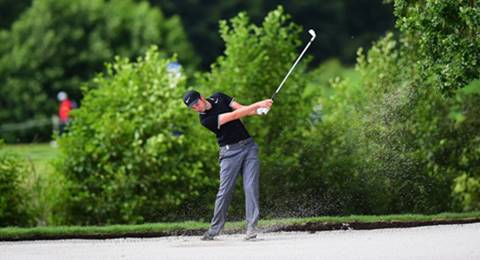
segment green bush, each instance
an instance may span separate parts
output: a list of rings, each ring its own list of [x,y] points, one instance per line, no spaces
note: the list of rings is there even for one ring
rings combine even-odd
[[[175,220],[184,203],[200,196],[200,190],[206,185],[210,185],[210,174],[217,174],[211,170],[215,158],[211,151],[212,142],[205,142],[204,131],[198,131],[199,125],[191,122],[198,120],[184,105],[181,98],[185,90],[185,77],[167,72],[167,64],[171,61],[163,59],[157,48],[153,48],[135,62],[119,58],[112,64],[108,64],[106,74],[97,76],[92,82],[90,87],[84,87],[84,99],[82,107],[73,113],[74,120],[67,134],[59,139],[63,163],[57,166],[57,170],[63,173],[70,183],[69,190],[70,197],[67,203],[67,223],[76,224],[133,223]],[[190,217],[196,216],[195,210],[190,209],[188,213]]]
[[[186,68],[193,68],[197,62],[191,47],[187,40],[179,18],[175,16],[166,18],[159,9],[151,7],[148,3],[129,0],[115,0],[111,1],[99,0],[86,1],[74,0],[36,0],[32,5],[12,26],[10,31],[0,31],[0,102],[2,106],[0,113],[0,122],[22,122],[34,118],[47,118],[56,113],[58,104],[56,96],[61,89],[78,101],[81,97],[80,85],[102,70],[106,61],[111,61],[115,55],[132,58],[144,53],[151,44],[158,45],[163,55],[168,57],[177,52],[180,60]],[[50,139],[51,131],[39,136],[35,128],[27,134],[23,134],[17,138],[9,136],[11,142],[18,141],[30,142],[34,137],[38,140]]]
[[[65,202],[69,196],[67,186],[68,188],[69,183],[61,173],[55,171],[51,161],[45,161],[41,162],[37,161],[37,162],[32,163],[31,171],[25,177],[21,184],[21,188],[25,193],[24,197],[26,198],[25,207],[28,212],[29,220],[29,225],[34,226],[51,226],[67,224],[65,221]]]
[[[455,163],[445,156],[450,152],[454,152],[455,146],[450,147],[448,151],[437,145],[444,138],[455,138],[455,133],[451,131],[451,120],[447,119],[449,101],[442,98],[439,92],[435,89],[432,77],[424,78],[418,74],[418,51],[411,43],[412,38],[400,36],[400,40],[395,40],[392,33],[378,41],[366,54],[360,53],[356,67],[361,75],[361,86],[364,92],[364,101],[356,106],[357,117],[351,120],[361,122],[360,132],[362,136],[361,145],[365,148],[363,153],[364,163],[363,175],[373,176],[382,183],[378,194],[385,194],[382,202],[375,207],[381,213],[419,212],[427,213],[451,210],[451,187],[453,179],[457,173],[453,170],[446,171],[442,164],[451,166]]]
[[[337,207],[336,213],[347,214],[375,214],[417,212],[425,213],[452,210],[451,196],[453,180],[459,173],[454,160],[457,150],[463,143],[452,129],[453,121],[448,118],[448,113],[451,102],[442,98],[438,91],[434,90],[431,82],[418,76],[416,72],[416,50],[405,43],[410,39],[395,40],[393,34],[388,34],[381,39],[365,54],[360,49],[356,71],[361,77],[356,81],[340,79],[332,81],[332,88],[319,101],[323,108],[321,121],[312,130],[310,143],[319,142],[317,159],[321,167],[311,169],[313,179],[324,185],[319,193],[331,200],[328,204]],[[436,145],[444,138],[450,138],[454,140],[448,148]],[[446,158],[447,153],[453,156]]]
[[[323,115],[321,124],[325,130],[318,130],[318,137],[324,134],[330,120],[336,122],[332,126],[337,134],[333,139],[343,141],[336,144],[342,149],[350,148],[350,155],[343,159],[348,162],[353,162],[357,169],[348,171],[352,182],[368,187],[360,192],[354,187],[341,190],[364,200],[353,202],[353,213],[384,213],[417,212],[427,213],[460,209],[469,210],[478,208],[478,117],[478,96],[473,83],[466,87],[467,83],[478,77],[478,39],[475,35],[478,30],[478,4],[470,1],[426,1],[421,3],[398,0],[395,4],[396,14],[399,18],[397,24],[403,32],[396,38],[391,33],[377,42],[365,55],[361,51],[357,61],[357,70],[361,76],[359,83],[360,91],[354,91],[357,87],[347,81],[334,82],[333,96],[323,102]],[[347,121],[348,127],[341,127]],[[333,152],[332,156],[342,157]]]
[[[379,194],[385,194],[381,200],[375,202],[373,208],[379,213],[419,212],[430,213],[457,209],[456,202],[464,209],[475,209],[477,204],[475,199],[478,195],[475,184],[478,179],[478,133],[478,96],[471,85],[460,90],[454,98],[444,98],[436,88],[436,80],[434,76],[425,77],[418,73],[418,59],[422,58],[415,46],[415,39],[408,36],[396,41],[391,33],[371,47],[366,56],[360,53],[358,60],[357,69],[361,75],[360,84],[363,93],[357,92],[354,98],[346,96],[337,101],[348,100],[348,103],[335,103],[334,109],[349,109],[349,113],[335,119],[338,123],[345,117],[358,138],[357,143],[364,148],[356,150],[356,156],[360,156],[365,161],[361,165],[360,177],[370,183],[370,177],[375,177],[381,184],[372,195],[377,199]],[[327,106],[325,114],[336,115],[331,110]]]
[[[409,126],[409,119],[411,119],[415,109],[415,105],[413,101],[415,80],[414,69],[408,64],[414,55],[400,45],[390,32],[385,37],[381,39],[364,55],[361,49],[357,60],[357,69],[361,76],[360,85],[364,92],[363,101],[356,106],[357,116],[354,120],[360,122],[360,131],[362,135],[361,144],[364,148],[363,157],[365,162],[362,175],[375,176],[375,179],[382,183],[381,188],[376,191],[377,195],[384,194],[380,205],[376,205],[376,210],[380,213],[416,212],[424,210],[426,202],[424,188],[426,181],[426,173],[418,169],[418,163],[407,155],[413,150]]]
[[[479,52],[480,4],[474,1],[458,1],[454,0],[413,2],[398,0],[395,3],[395,13],[398,18],[397,24],[408,40],[403,44],[406,48],[415,49],[416,58],[411,59],[414,68],[422,77],[417,83],[418,102],[415,117],[411,128],[415,137],[415,158],[421,161],[424,166],[421,170],[435,179],[426,191],[436,200],[431,200],[431,205],[441,205],[441,209],[445,208],[469,210],[478,208],[478,188],[474,185],[478,179],[479,163],[478,145],[479,141],[478,132],[479,122],[478,81],[474,81],[480,74]],[[447,97],[442,98],[434,89],[438,89]]]
[[[449,116],[453,120],[454,124],[453,130],[457,133],[457,138],[454,140],[457,145],[453,157],[457,158],[456,169],[459,172],[454,182],[453,194],[455,201],[463,211],[480,210],[480,134],[478,130],[480,127],[480,105],[480,80],[475,80],[457,92],[454,104],[451,106]]]
[[[469,176],[470,174],[465,173],[455,179],[454,195],[455,199],[459,202],[461,206],[464,211],[472,211],[480,209],[480,179],[478,176],[472,177]]]
[[[23,220],[20,226],[36,226],[59,225],[64,224],[64,203],[68,195],[65,188],[68,184],[63,176],[54,170],[52,162],[57,156],[57,148],[53,147],[49,144],[29,144],[27,145],[8,145],[0,149],[0,154],[4,156],[7,155],[15,160],[22,166],[17,175],[18,179],[17,186],[10,188],[17,189],[21,197],[18,201],[22,214],[15,217]]]
[[[464,86],[472,80],[477,78],[480,73],[480,5],[479,1],[459,0],[447,0],[439,1],[435,0],[419,1],[395,0],[395,14],[397,18],[397,26],[401,31],[415,39],[415,43],[418,48],[420,71],[426,77],[432,76],[435,80],[435,87],[448,95],[454,94],[454,90]]]
[[[22,160],[16,155],[3,150],[3,142],[0,138],[0,226],[4,227],[7,226],[20,226],[27,225],[29,221],[25,204],[26,197],[21,187],[22,181],[23,179],[31,170],[26,161]]]

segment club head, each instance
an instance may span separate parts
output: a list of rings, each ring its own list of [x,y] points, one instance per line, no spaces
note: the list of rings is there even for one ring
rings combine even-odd
[[[308,33],[312,36],[311,41],[313,41],[316,36],[316,34],[314,30],[313,29],[309,29],[311,30],[308,30]]]

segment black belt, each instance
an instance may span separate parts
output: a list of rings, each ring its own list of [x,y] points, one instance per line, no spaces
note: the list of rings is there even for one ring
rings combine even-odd
[[[222,146],[220,147],[223,148],[224,148],[228,150],[233,149],[240,148],[238,147],[244,146],[254,141],[253,140],[250,136],[249,138],[239,141],[235,143]]]

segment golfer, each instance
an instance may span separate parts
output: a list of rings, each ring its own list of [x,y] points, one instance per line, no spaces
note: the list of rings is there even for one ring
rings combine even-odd
[[[248,116],[256,115],[259,108],[270,109],[273,101],[269,99],[257,102],[247,106],[242,105],[234,100],[233,98],[222,93],[216,93],[207,99],[197,91],[191,90],[184,95],[184,103],[189,107],[199,113],[200,123],[215,134],[220,148],[219,156],[220,166],[220,186],[216,197],[214,213],[209,230],[203,235],[202,240],[211,240],[220,233],[223,228],[226,221],[228,207],[235,188],[235,182],[237,177],[241,172],[243,179],[245,197],[247,230],[245,239],[247,240],[256,238],[257,234],[256,227],[259,217],[259,170],[258,147],[245,128],[243,124],[239,119]]]

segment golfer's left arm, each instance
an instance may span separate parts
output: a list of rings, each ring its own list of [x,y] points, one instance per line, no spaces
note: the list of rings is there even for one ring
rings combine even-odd
[[[235,101],[233,101],[230,103],[230,107],[234,110],[232,111],[235,111],[239,109],[247,107],[248,106],[245,106]],[[248,113],[248,115],[256,115],[256,111],[251,111],[253,112]]]
[[[257,115],[255,114],[262,115],[266,115],[268,112],[270,108],[271,104],[270,105],[267,109],[266,107],[259,108],[255,111],[253,111],[246,115]],[[230,103],[230,107],[234,110],[232,111],[236,111],[243,108],[247,107],[249,106],[245,106],[235,101],[233,101]]]
[[[231,112],[224,113],[219,115],[218,118],[218,125],[219,127],[224,124],[234,120],[240,119],[246,116],[250,116],[257,115],[256,110],[257,112],[257,109],[265,107],[266,108],[270,108],[272,104],[273,101],[269,99],[265,100],[263,100],[252,104],[248,106],[237,107],[237,109]]]
[[[235,101],[233,101],[230,103],[230,107],[234,110],[240,109],[241,108],[245,106]]]

